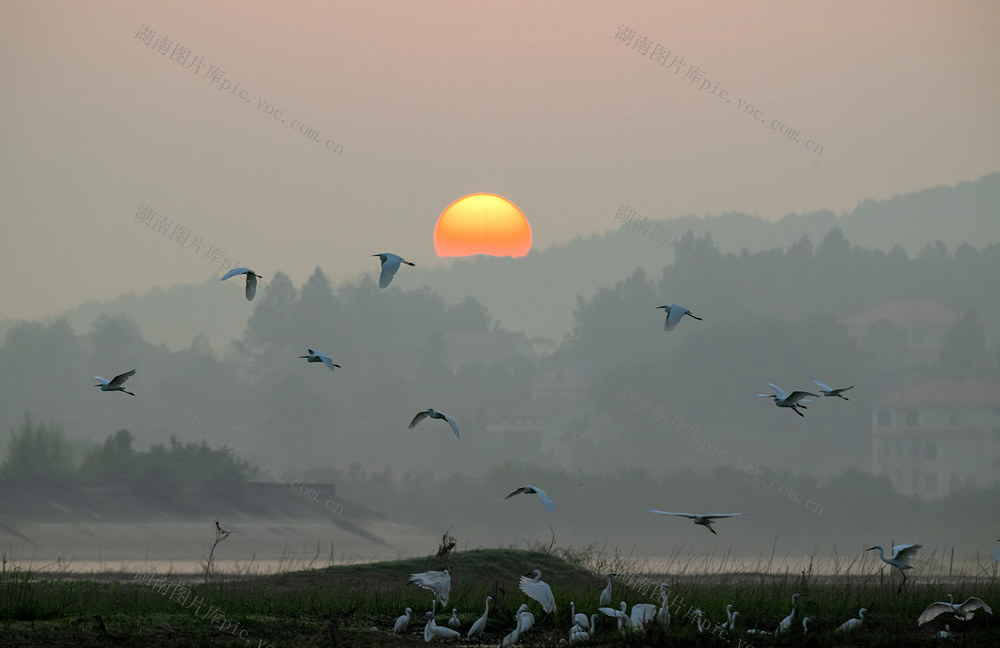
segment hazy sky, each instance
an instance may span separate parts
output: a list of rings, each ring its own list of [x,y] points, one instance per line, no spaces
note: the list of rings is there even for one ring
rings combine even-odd
[[[2,71],[0,207],[1,318],[41,318],[87,300],[220,276],[225,260],[251,266],[267,279],[280,269],[301,285],[318,264],[335,280],[378,271],[372,252],[393,251],[426,266],[448,263],[433,256],[432,229],[442,209],[464,193],[497,192],[517,203],[532,224],[536,249],[619,225],[613,216],[623,202],[649,218],[743,210],[774,220],[792,211],[849,210],[860,201],[979,178],[1000,168],[1000,41],[1000,5],[993,2],[720,3],[658,1],[640,3],[582,2],[246,3],[133,3],[5,2],[0,5]],[[168,220],[164,234],[135,219],[142,205]],[[798,144],[784,137],[774,124],[795,128]],[[629,44],[615,37],[623,26],[636,33]],[[147,43],[136,38],[142,27],[155,33]],[[316,130],[313,140],[295,129]],[[654,56],[670,51],[662,66]]]

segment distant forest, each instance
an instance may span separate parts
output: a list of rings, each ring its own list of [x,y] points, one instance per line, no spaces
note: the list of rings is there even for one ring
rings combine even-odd
[[[25,416],[66,429],[66,444],[52,461],[64,468],[71,455],[81,474],[99,475],[118,454],[132,452],[137,466],[172,455],[181,465],[208,451],[220,472],[247,477],[241,462],[269,465],[276,474],[359,464],[369,473],[389,467],[396,476],[412,470],[477,473],[514,457],[524,464],[586,470],[642,469],[651,472],[712,468],[725,462],[692,452],[654,420],[614,396],[625,389],[656,403],[743,462],[822,477],[870,465],[871,401],[882,392],[932,376],[1000,378],[1000,349],[995,322],[1000,321],[1000,243],[983,247],[930,245],[912,258],[899,248],[886,252],[850,244],[836,227],[815,244],[805,237],[786,249],[723,254],[708,236],[682,235],[675,244],[675,259],[653,278],[640,269],[589,298],[577,297],[573,331],[544,355],[525,336],[503,330],[473,296],[453,305],[427,288],[408,290],[403,280],[380,292],[370,277],[334,290],[320,269],[299,289],[278,271],[258,296],[241,340],[219,353],[200,336],[181,352],[148,343],[128,316],[101,316],[90,334],[76,335],[66,321],[23,323],[8,329],[0,355],[0,428],[9,431],[5,466],[26,442],[20,430]],[[841,324],[842,319],[897,298],[930,299],[960,313],[937,359],[916,361],[899,332],[887,323],[862,349]],[[804,420],[754,397],[774,382],[788,389],[810,387],[813,380],[856,385],[850,403],[817,402]],[[512,448],[501,437],[483,438],[491,422],[541,417],[554,432],[529,446]],[[463,440],[444,437],[431,421],[412,431],[405,426],[415,412],[433,405],[459,419]],[[502,337],[511,353],[462,358],[451,343],[463,336],[483,342]],[[89,376],[109,375],[137,368],[129,384],[137,397],[96,391]],[[700,316],[665,334],[658,305],[680,302]],[[343,367],[335,372],[299,359],[309,347],[325,350]],[[551,386],[563,385],[576,400],[555,409]],[[229,447],[231,463],[201,446]],[[439,467],[443,446],[452,454],[448,465]]]

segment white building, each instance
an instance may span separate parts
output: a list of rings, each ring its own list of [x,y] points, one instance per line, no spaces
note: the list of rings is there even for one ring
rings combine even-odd
[[[905,494],[939,498],[966,484],[986,484],[1000,479],[1000,384],[983,380],[939,380],[923,382],[879,397],[875,402],[872,415],[873,471],[876,475],[887,475],[896,490]]]

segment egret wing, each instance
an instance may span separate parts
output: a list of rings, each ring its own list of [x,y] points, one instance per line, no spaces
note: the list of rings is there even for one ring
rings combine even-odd
[[[323,363],[332,371],[334,371],[336,367],[340,366],[333,363],[330,357],[324,354],[317,354]]]
[[[918,625],[921,625],[932,620],[941,614],[953,611],[952,605],[942,602],[935,602],[930,605],[923,611],[918,619]]]
[[[247,273],[246,286],[245,294],[248,301],[252,301],[255,295],[256,290],[257,286],[257,277],[252,271]]]
[[[818,386],[823,390],[827,392],[832,392],[833,390],[831,387],[817,380],[814,380],[814,384]]]
[[[722,518],[726,518],[745,515],[745,511],[740,513],[715,514],[703,514],[699,517],[710,519]]]
[[[459,431],[456,422],[451,417],[447,415],[442,413],[442,415],[449,424],[456,437],[460,439]]]
[[[531,487],[538,496],[545,507],[550,511],[554,511],[556,507],[552,499],[543,490],[533,486]]]
[[[252,271],[248,268],[244,267],[239,267],[230,269],[219,281],[226,280],[237,275],[247,273]]]
[[[986,603],[977,597],[971,597],[961,604],[960,609],[965,615],[957,615],[964,620],[968,620],[972,618],[972,612],[980,608],[984,609],[987,613],[992,614],[992,611]]]
[[[411,429],[413,428],[429,415],[429,411],[423,411],[416,414],[409,424],[409,428]]]
[[[697,516],[694,514],[675,512],[668,512],[655,509],[649,509],[648,513],[668,515],[680,516],[692,519]]]
[[[917,544],[901,544],[893,547],[893,557],[902,560],[907,563],[914,558],[917,552],[921,547],[923,545]]]
[[[789,394],[785,390],[778,386],[772,383],[768,383],[775,391],[776,395],[779,400],[783,400],[787,398]]]
[[[385,259],[382,263],[379,281],[379,288],[385,288],[390,284],[393,277],[399,269],[401,258],[390,254],[386,254]]]
[[[123,384],[127,379],[135,374],[137,370],[131,370],[131,371],[120,374],[116,376],[110,381],[109,386],[119,386]]]
[[[505,500],[519,494],[525,493],[527,487],[521,487],[517,489],[516,489],[503,498]]]
[[[537,581],[522,575],[519,586],[521,590],[528,596],[541,604],[545,612],[552,613],[556,608],[553,594],[549,585],[543,581]]]
[[[786,396],[785,400],[790,403],[795,403],[800,401],[804,398],[808,397],[812,397],[819,398],[819,396],[813,393],[808,392],[799,390],[796,390]]]
[[[99,376],[93,376],[93,378],[99,381],[102,385],[106,386],[108,385],[110,381],[109,380]]]

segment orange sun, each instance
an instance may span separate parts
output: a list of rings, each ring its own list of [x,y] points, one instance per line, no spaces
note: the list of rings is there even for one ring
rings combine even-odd
[[[519,208],[504,197],[489,193],[475,193],[460,198],[445,208],[438,220],[434,232],[434,245],[437,256],[465,256],[479,254],[518,257],[527,255],[531,247],[531,228],[526,218]]]

